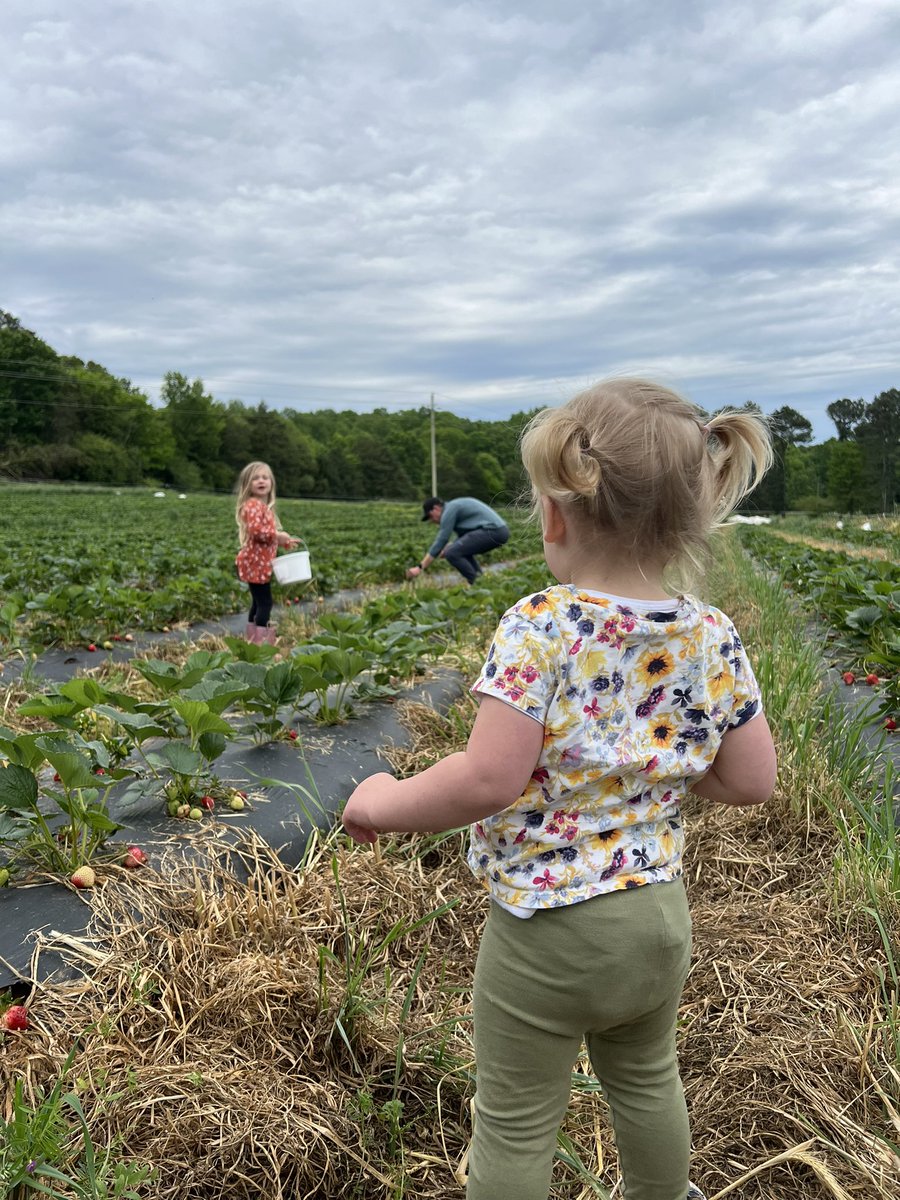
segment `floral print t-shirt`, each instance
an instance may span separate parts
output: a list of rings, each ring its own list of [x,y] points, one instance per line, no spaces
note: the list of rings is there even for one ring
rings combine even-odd
[[[277,553],[277,533],[274,515],[265,502],[257,499],[249,499],[240,508],[240,518],[247,534],[247,540],[235,558],[239,577],[242,582],[259,584],[269,582],[272,574],[272,565]]]
[[[518,803],[473,826],[468,865],[504,907],[529,910],[567,905],[610,891],[672,880],[682,875],[683,831],[680,804],[688,789],[710,769],[726,730],[742,725],[761,711],[759,688],[737,632],[726,615],[688,595],[659,604],[627,600],[557,584],[521,601],[503,615],[473,691],[508,702],[545,726],[544,746],[528,785]]]

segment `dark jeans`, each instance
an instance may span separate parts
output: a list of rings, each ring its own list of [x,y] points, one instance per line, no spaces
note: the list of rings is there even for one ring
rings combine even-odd
[[[504,525],[499,527],[482,527],[464,534],[451,543],[444,552],[444,557],[471,585],[482,570],[474,556],[485,553],[506,543],[509,538],[509,529]]]
[[[268,625],[273,603],[271,584],[267,583],[248,583],[251,594],[252,601],[248,617],[248,623],[261,627]]]

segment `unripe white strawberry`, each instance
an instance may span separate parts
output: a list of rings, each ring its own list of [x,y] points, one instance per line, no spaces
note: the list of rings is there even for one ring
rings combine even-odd
[[[90,866],[85,865],[78,868],[70,877],[70,881],[77,889],[88,889],[94,887],[96,882],[96,878],[95,873]]]

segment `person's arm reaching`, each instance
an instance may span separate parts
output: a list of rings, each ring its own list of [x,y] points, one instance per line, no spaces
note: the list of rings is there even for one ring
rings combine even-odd
[[[447,757],[415,777],[400,781],[385,772],[366,778],[353,792],[341,816],[346,830],[357,842],[373,842],[378,832],[434,832],[447,830],[486,818],[509,807],[522,795],[538,762],[544,739],[544,725],[501,700],[484,696],[465,750]]]

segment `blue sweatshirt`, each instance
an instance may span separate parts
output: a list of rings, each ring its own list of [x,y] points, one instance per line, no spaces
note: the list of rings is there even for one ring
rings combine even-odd
[[[496,512],[483,502],[471,497],[461,497],[450,501],[444,506],[439,525],[439,531],[427,553],[433,558],[438,557],[454,532],[459,537],[476,529],[487,528],[505,528],[506,524]]]

